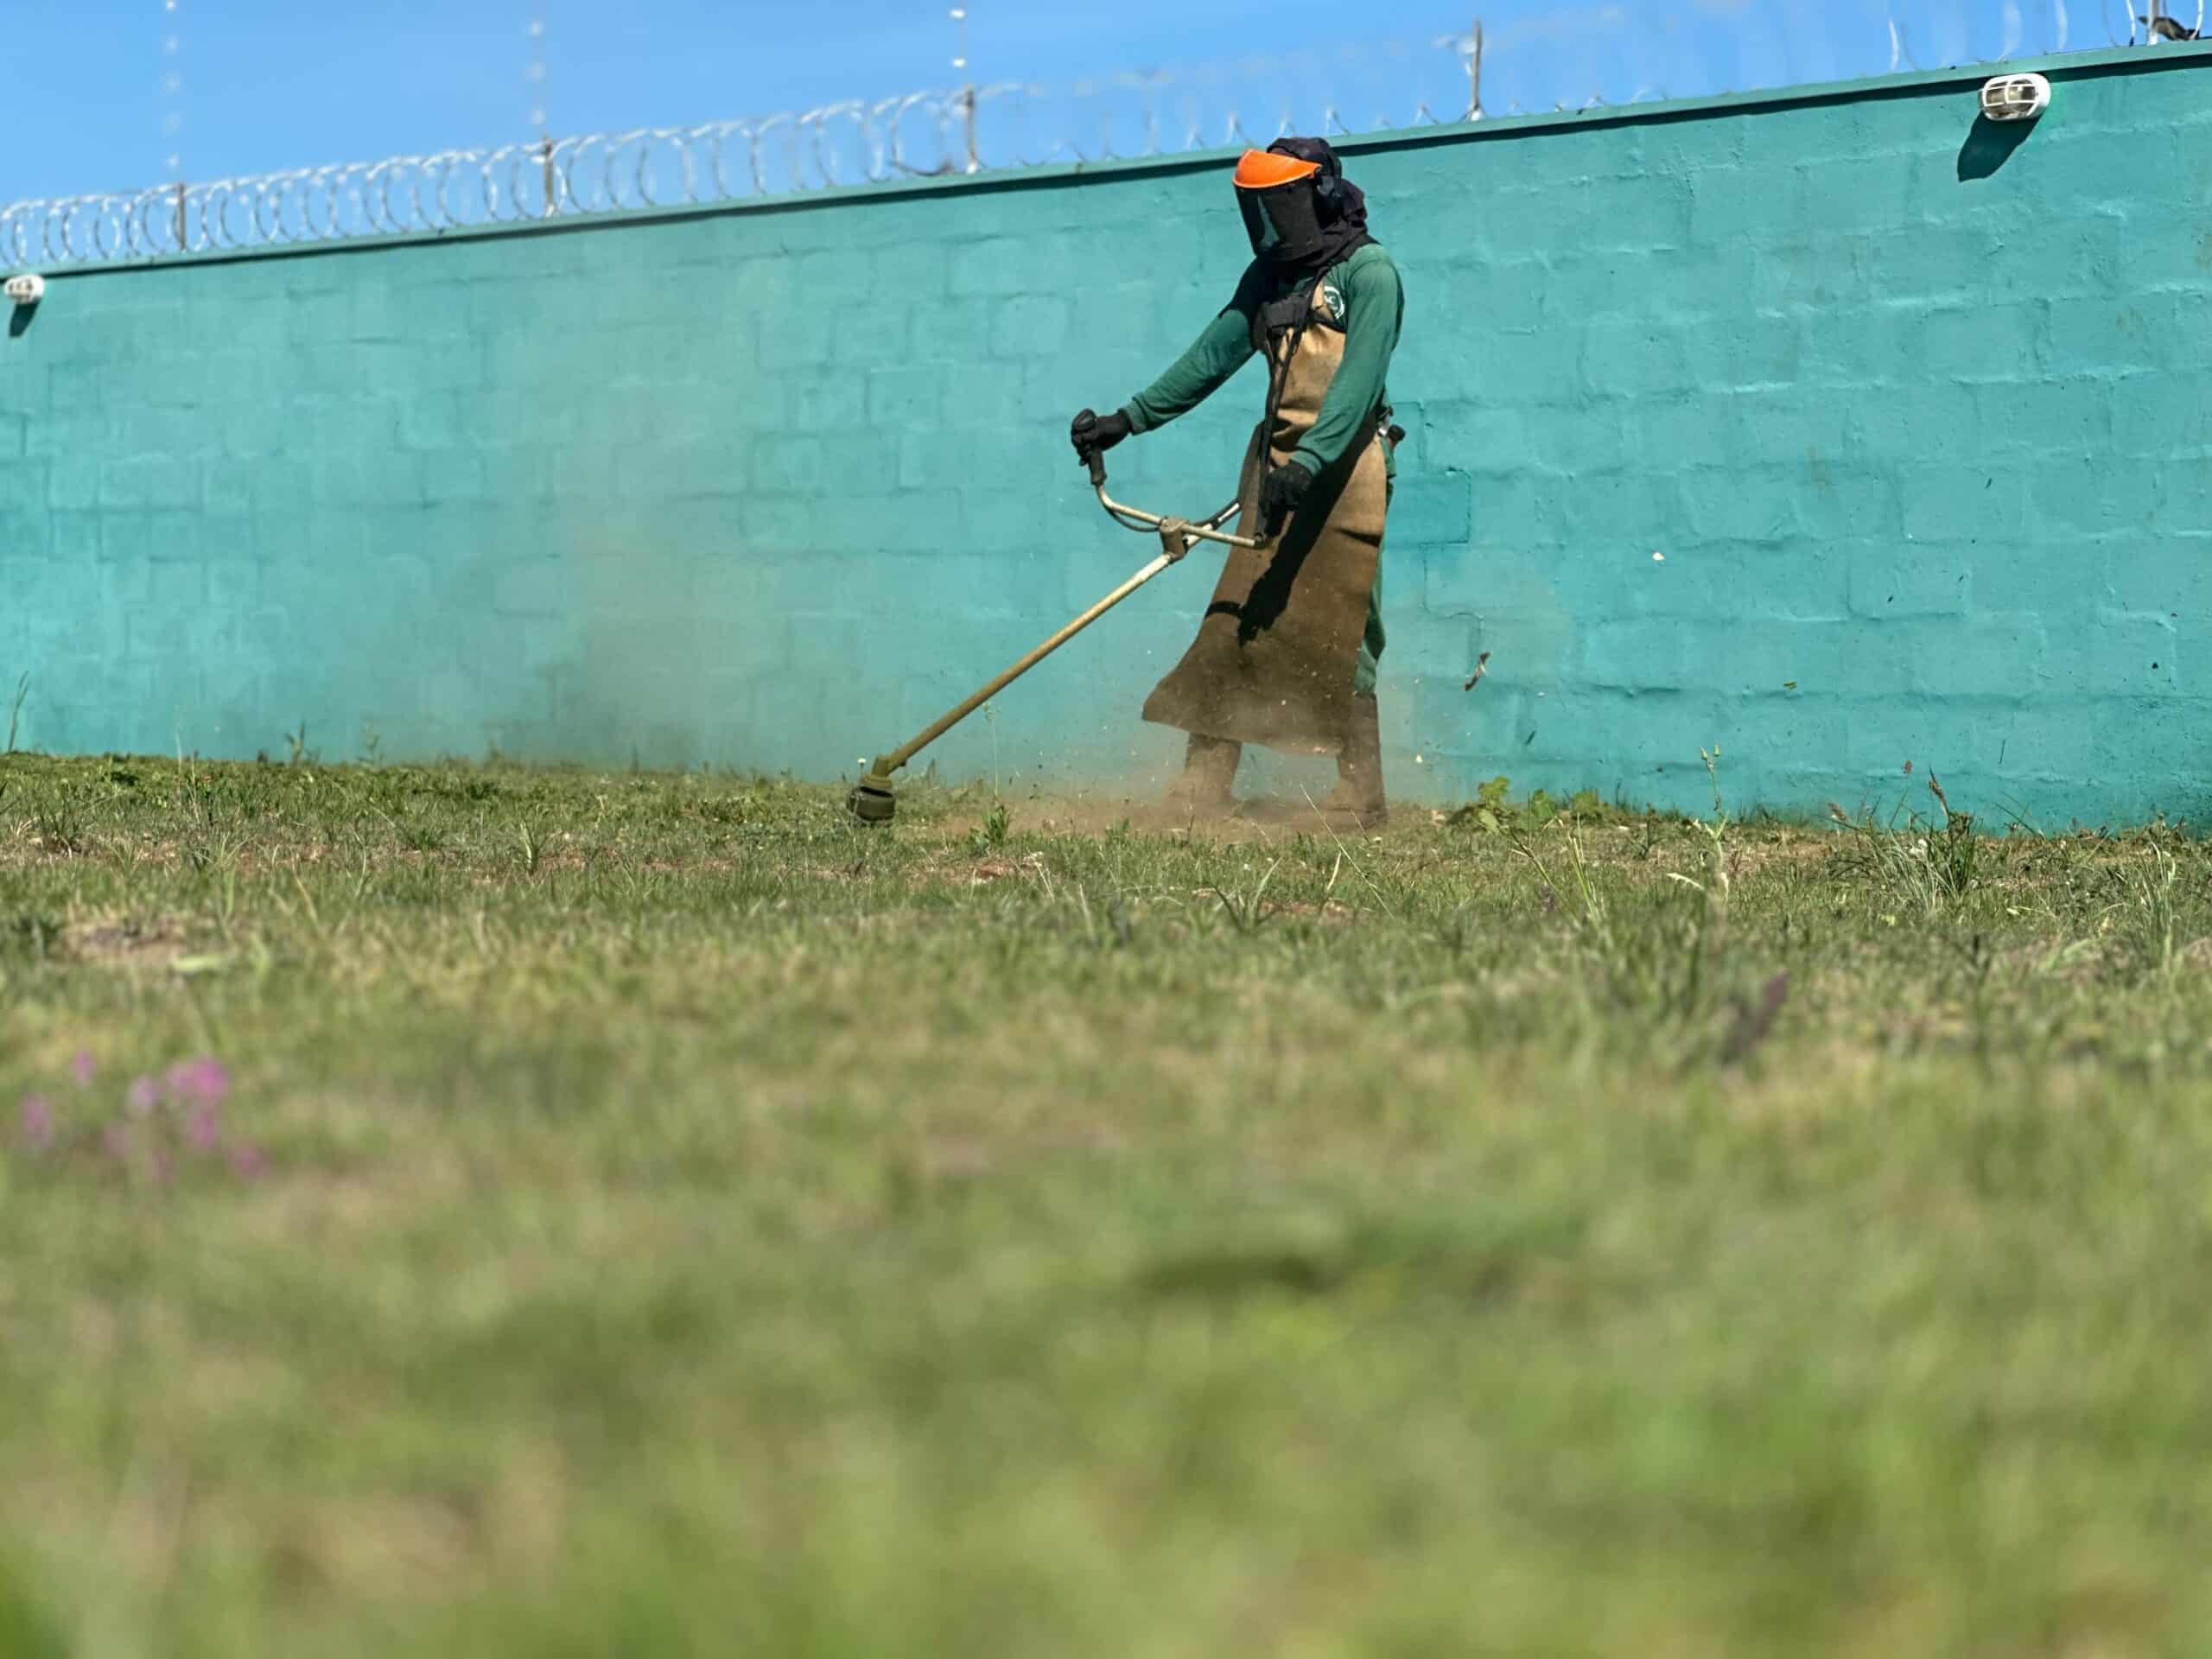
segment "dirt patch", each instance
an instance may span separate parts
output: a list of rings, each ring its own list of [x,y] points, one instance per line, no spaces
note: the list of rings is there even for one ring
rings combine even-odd
[[[969,887],[980,887],[998,880],[1011,878],[1035,879],[1045,874],[1046,863],[1042,854],[1033,853],[1014,860],[986,858],[977,862],[969,874]]]
[[[73,922],[65,928],[60,943],[63,950],[75,959],[87,963],[168,967],[184,955],[188,947],[182,921],[174,918],[126,918]]]
[[[1313,919],[1325,925],[1348,925],[1357,920],[1357,912],[1346,903],[1332,899],[1319,904],[1287,900],[1272,906],[1274,912],[1281,914]]]
[[[1729,842],[1728,854],[1731,877],[1756,874],[1777,866],[1802,868],[1823,865],[1843,848],[1835,839],[1808,838]]]

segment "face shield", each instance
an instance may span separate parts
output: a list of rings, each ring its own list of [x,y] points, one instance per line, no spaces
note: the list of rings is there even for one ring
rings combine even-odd
[[[1322,237],[1314,189],[1311,181],[1301,180],[1262,191],[1239,190],[1239,204],[1254,253],[1293,264],[1309,257],[1322,247]]]
[[[1268,152],[1248,150],[1238,164],[1235,181],[1241,212],[1254,254],[1294,264],[1317,253],[1324,245],[1315,187],[1316,164]]]

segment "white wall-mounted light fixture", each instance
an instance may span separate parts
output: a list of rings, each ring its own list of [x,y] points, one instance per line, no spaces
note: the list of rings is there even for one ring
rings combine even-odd
[[[1980,113],[1993,122],[2029,121],[2037,118],[2048,106],[2051,90],[2045,76],[2034,73],[2012,73],[1993,78],[1984,84],[1980,93]]]
[[[35,273],[19,275],[8,279],[0,291],[18,308],[37,304],[44,296],[46,284],[42,276]]]

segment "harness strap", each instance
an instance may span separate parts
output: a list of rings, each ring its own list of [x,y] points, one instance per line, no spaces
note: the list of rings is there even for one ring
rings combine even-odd
[[[1274,340],[1286,332],[1300,332],[1310,308],[1310,289],[1303,288],[1283,298],[1261,304],[1253,314],[1250,337],[1254,351],[1267,353]]]

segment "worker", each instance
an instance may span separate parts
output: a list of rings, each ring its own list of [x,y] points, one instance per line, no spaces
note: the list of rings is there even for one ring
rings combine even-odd
[[[1240,484],[1240,531],[1267,538],[1258,550],[1232,549],[1192,645],[1147,699],[1142,717],[1188,734],[1185,770],[1168,795],[1171,807],[1198,816],[1232,810],[1232,784],[1244,744],[1338,757],[1338,785],[1321,804],[1331,818],[1372,827],[1386,817],[1375,681],[1383,645],[1379,557],[1400,431],[1391,424],[1384,379],[1403,320],[1401,281],[1389,255],[1368,234],[1364,199],[1325,142],[1290,137],[1241,156],[1233,183],[1254,256],[1228,305],[1173,365],[1121,409],[1103,416],[1086,408],[1071,422],[1071,438],[1082,458],[1157,428],[1196,407],[1256,353],[1269,365],[1264,412],[1248,448]]]

